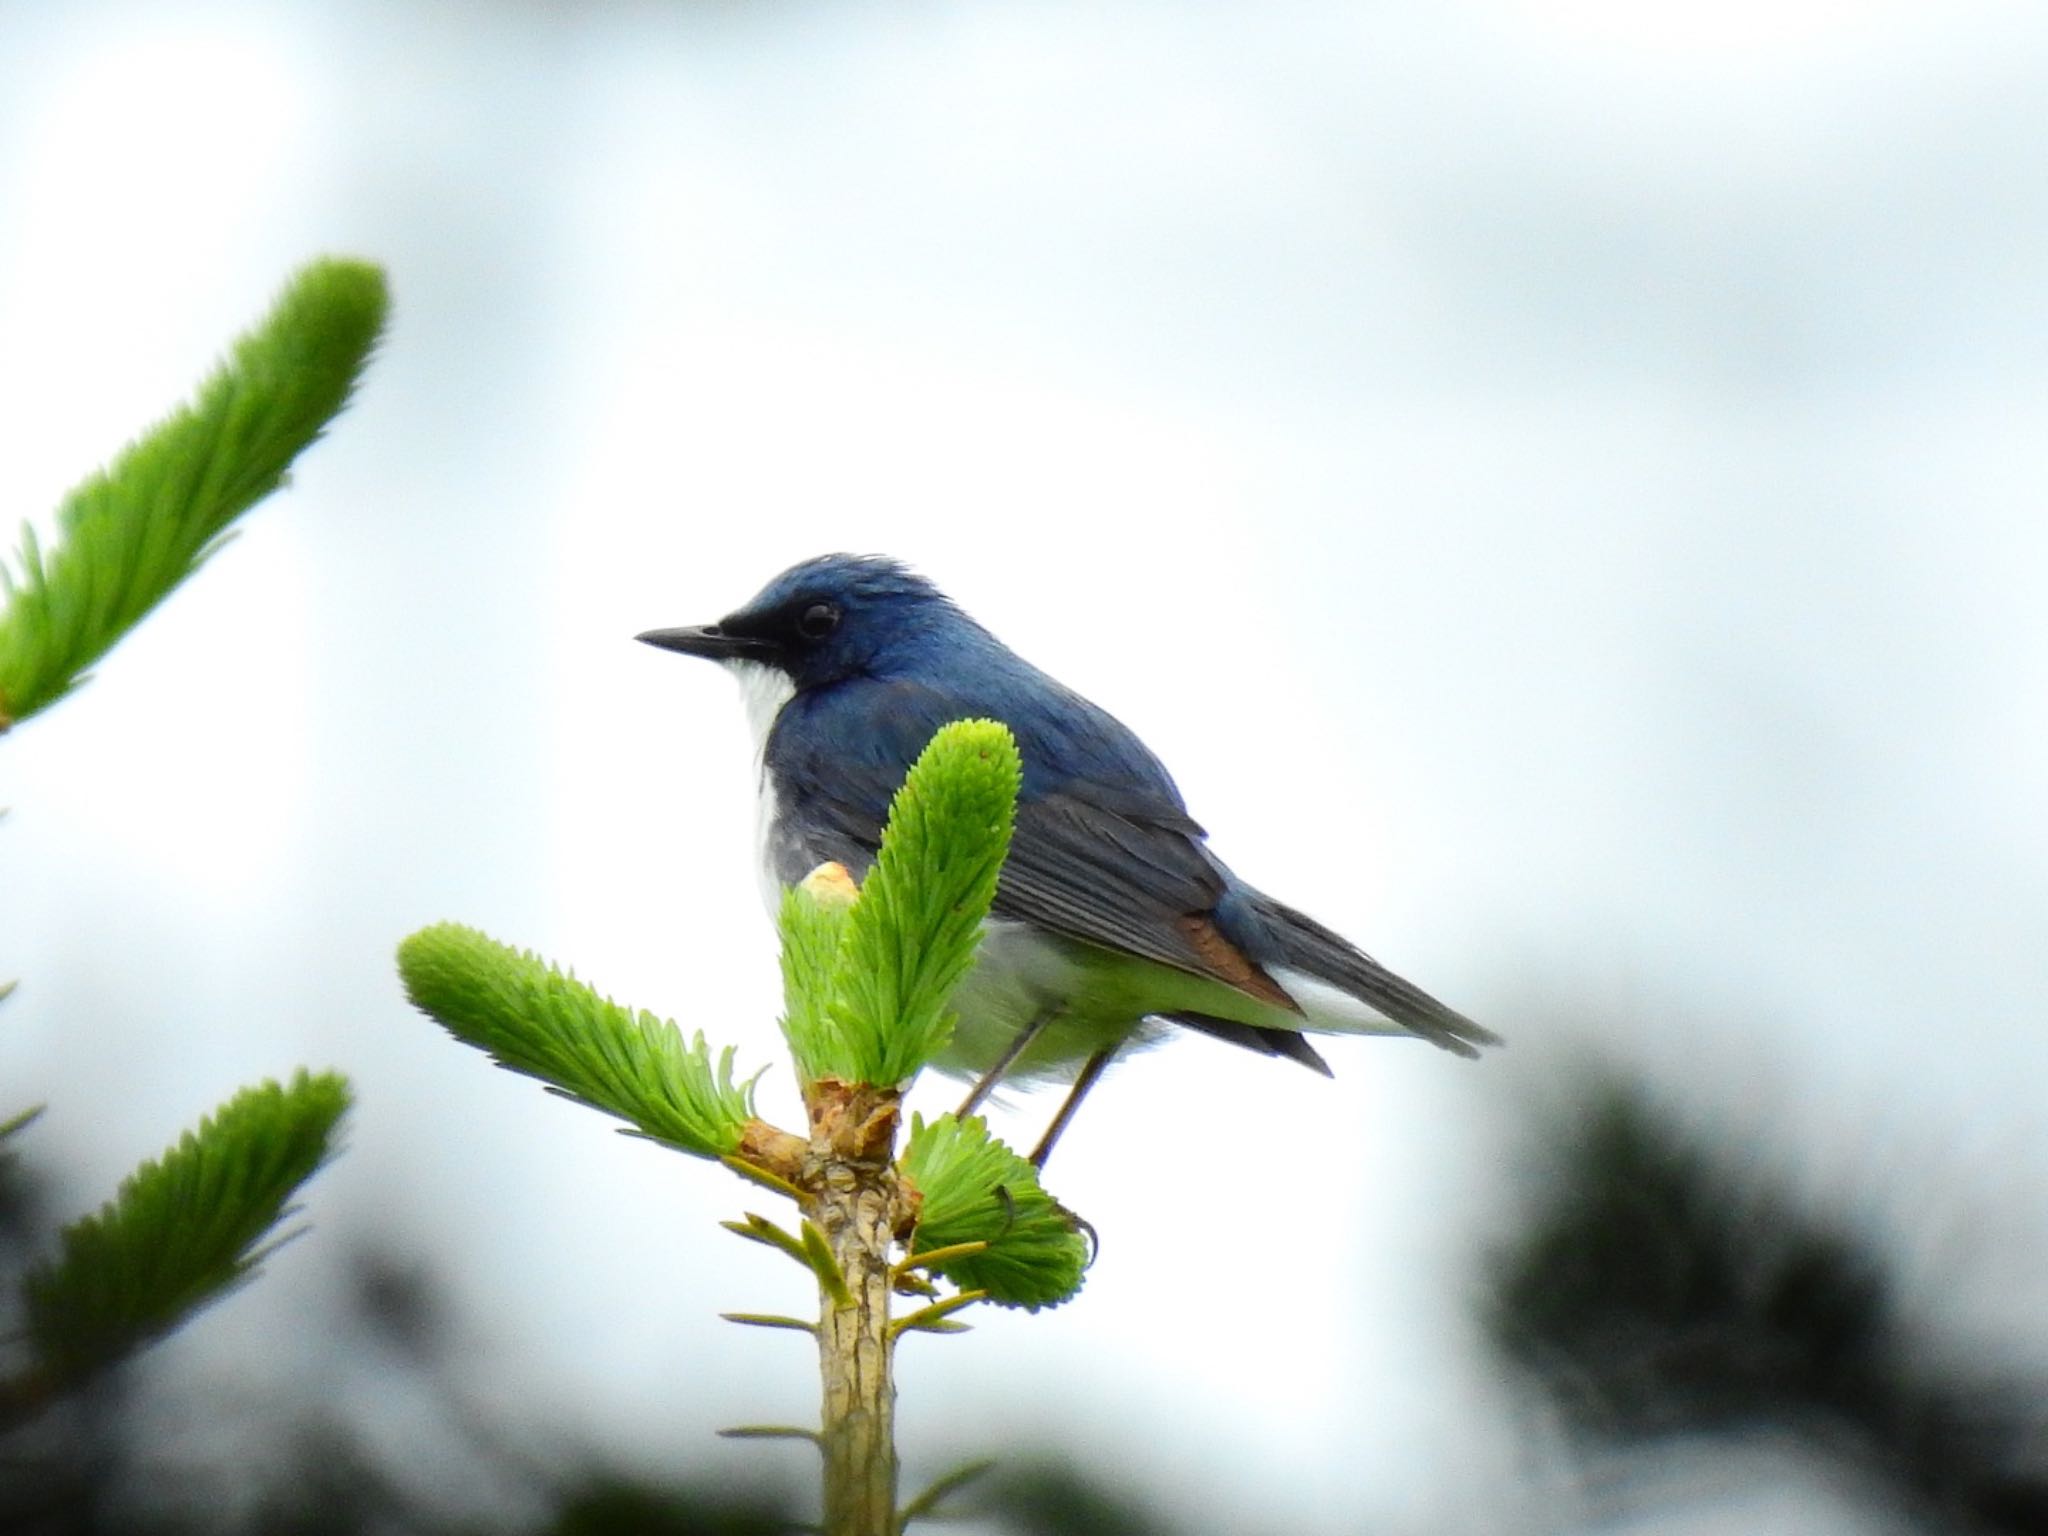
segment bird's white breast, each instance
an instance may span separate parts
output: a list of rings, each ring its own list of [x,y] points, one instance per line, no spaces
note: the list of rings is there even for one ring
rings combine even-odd
[[[753,740],[757,799],[755,838],[757,870],[762,896],[772,920],[779,913],[783,890],[772,857],[772,835],[778,812],[775,789],[765,761],[768,740],[779,714],[795,695],[795,684],[784,671],[758,662],[735,660],[723,663],[738,684]]]

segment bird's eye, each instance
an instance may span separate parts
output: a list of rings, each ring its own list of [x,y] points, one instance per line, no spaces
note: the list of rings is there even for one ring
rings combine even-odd
[[[838,626],[841,616],[838,606],[828,603],[816,603],[806,608],[798,618],[797,627],[799,634],[806,639],[815,641],[825,638]]]

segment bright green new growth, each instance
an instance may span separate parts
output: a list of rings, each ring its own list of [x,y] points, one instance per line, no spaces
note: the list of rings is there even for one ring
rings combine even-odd
[[[934,1269],[964,1290],[984,1290],[991,1302],[1033,1310],[1065,1302],[1080,1290],[1088,1260],[1088,1248],[1075,1223],[1041,1187],[1035,1167],[990,1134],[979,1116],[961,1122],[950,1111],[929,1124],[915,1115],[900,1167],[922,1196],[922,1207],[912,1242],[912,1255],[983,1241],[987,1249],[935,1264]]]
[[[58,1258],[31,1269],[24,1282],[27,1334],[42,1362],[66,1379],[111,1362],[178,1326],[195,1311],[247,1280],[284,1238],[262,1241],[287,1214],[291,1194],[332,1154],[334,1131],[351,1098],[344,1077],[301,1072],[284,1088],[271,1081],[243,1090],[171,1148],[124,1179],[115,1200],[63,1231]]]
[[[57,701],[133,626],[217,550],[229,523],[280,485],[289,466],[346,404],[384,323],[389,300],[381,270],[363,262],[327,260],[310,264],[293,279],[262,324],[241,338],[197,396],[69,493],[57,516],[60,542],[46,553],[25,524],[17,571],[0,564],[6,607],[0,614],[0,730]]]
[[[785,1009],[781,1028],[806,1082],[828,1074],[843,1076],[838,1067],[853,1060],[853,1049],[832,1013],[852,903],[848,898],[853,889],[817,888],[810,882],[785,890],[778,916]]]
[[[785,1030],[806,1081],[825,1076],[880,1086],[897,1086],[914,1076],[950,1039],[954,1019],[947,1006],[951,992],[972,962],[1011,837],[1022,766],[1009,729],[994,720],[963,720],[943,727],[926,747],[895,797],[877,857],[844,921],[829,998],[821,1009],[817,992],[790,998]],[[785,976],[816,987],[825,928],[802,916],[783,925],[786,948],[793,940],[806,950],[795,971],[785,961]]]
[[[675,1023],[622,1007],[532,955],[497,943],[472,929],[446,922],[416,932],[398,948],[399,968],[410,1000],[458,1039],[486,1051],[503,1067],[538,1079],[568,1098],[630,1122],[625,1131],[704,1158],[728,1157],[739,1148],[743,1128],[752,1117],[751,1082],[734,1084],[732,1047],[721,1052],[715,1068],[701,1031],[688,1044]]]

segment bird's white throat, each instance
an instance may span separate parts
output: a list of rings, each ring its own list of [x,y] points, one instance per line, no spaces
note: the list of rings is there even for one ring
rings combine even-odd
[[[780,669],[756,661],[732,660],[724,663],[726,669],[738,683],[753,739],[756,766],[763,764],[769,735],[781,710],[795,695],[796,689],[793,680]]]
[[[777,817],[775,787],[764,763],[769,736],[782,709],[795,697],[794,681],[780,669],[754,661],[734,660],[723,663],[738,684],[753,740],[757,801],[755,840],[758,876],[763,900],[772,919],[779,913],[783,890],[772,857],[772,836]]]

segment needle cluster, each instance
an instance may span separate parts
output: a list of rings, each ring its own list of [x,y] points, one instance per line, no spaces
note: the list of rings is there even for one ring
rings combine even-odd
[[[65,697],[114,643],[217,551],[234,520],[281,485],[295,457],[313,443],[347,402],[382,330],[389,302],[383,273],[368,263],[333,259],[311,263],[294,277],[263,322],[239,339],[197,395],[71,491],[56,513],[59,541],[46,550],[27,524],[14,565],[0,564],[0,730]]]

